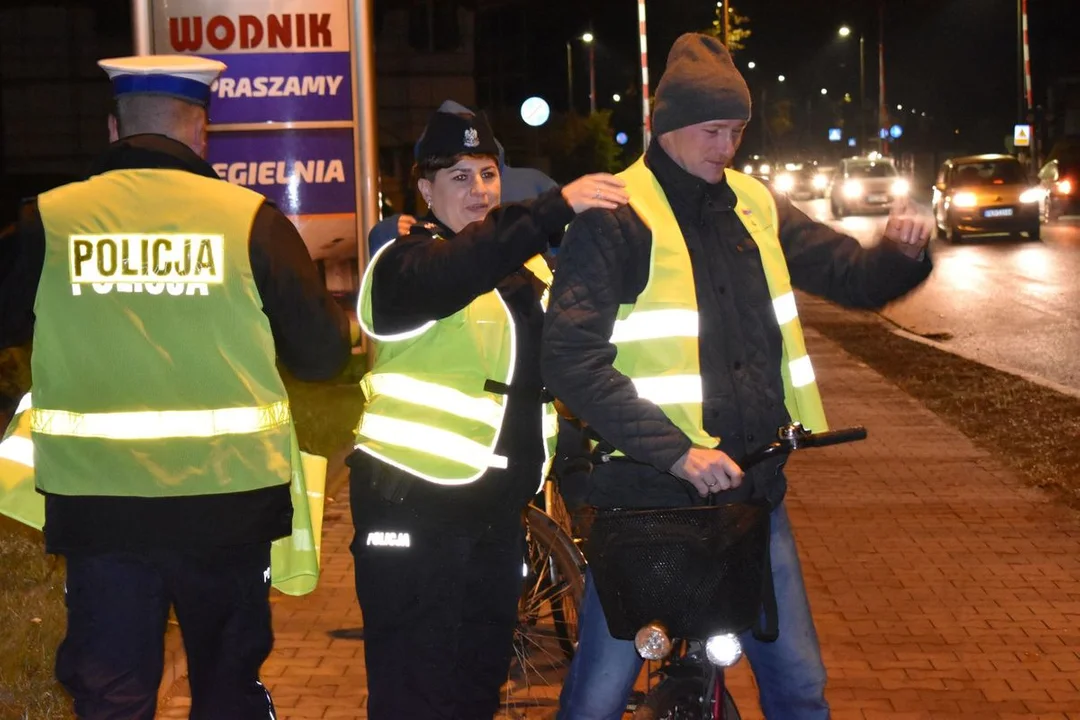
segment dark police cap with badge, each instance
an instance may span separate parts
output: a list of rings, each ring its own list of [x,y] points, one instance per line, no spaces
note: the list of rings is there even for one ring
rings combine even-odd
[[[464,154],[498,156],[499,151],[492,130],[483,115],[472,115],[468,116],[442,112],[434,112],[430,118],[416,149],[416,158],[421,163],[433,157],[452,157]]]

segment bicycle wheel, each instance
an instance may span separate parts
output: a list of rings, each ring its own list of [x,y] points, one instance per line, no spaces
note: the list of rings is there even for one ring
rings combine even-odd
[[[524,580],[514,641],[515,654],[510,676],[517,686],[524,685],[527,692],[535,685],[558,686],[561,682],[561,673],[572,655],[577,639],[577,615],[584,588],[584,558],[572,540],[551,517],[536,507],[528,506],[525,516],[527,551],[523,570]]]
[[[713,720],[702,715],[703,677],[670,677],[665,679],[652,689],[634,712],[633,720]],[[731,694],[724,688],[723,720],[740,720],[739,713]]]

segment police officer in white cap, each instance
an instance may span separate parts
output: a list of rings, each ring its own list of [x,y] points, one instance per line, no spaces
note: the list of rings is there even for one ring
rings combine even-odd
[[[108,125],[112,142],[86,180],[49,191],[25,208],[17,232],[17,265],[0,280],[0,304],[11,321],[0,324],[0,347],[16,341],[6,330],[33,316],[32,441],[37,488],[46,497],[45,540],[47,552],[66,556],[68,633],[57,653],[56,676],[73,697],[77,717],[152,720],[162,672],[163,638],[170,604],[175,607],[188,657],[193,719],[274,718],[270,695],[259,681],[259,669],[272,647],[269,589],[270,543],[292,532],[290,495],[292,424],[286,392],[275,365],[278,358],[302,380],[329,379],[338,373],[349,356],[348,321],[327,293],[299,233],[285,216],[255,192],[222,181],[204,159],[210,86],[225,65],[192,56],[145,56],[100,61],[113,82],[116,104]]]

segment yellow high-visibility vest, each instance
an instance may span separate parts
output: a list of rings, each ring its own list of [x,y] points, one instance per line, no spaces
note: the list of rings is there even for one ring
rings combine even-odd
[[[693,271],[685,240],[661,186],[642,158],[618,176],[626,183],[631,206],[651,231],[652,240],[649,277],[646,286],[634,303],[620,306],[610,340],[619,349],[613,366],[633,381],[639,396],[655,403],[698,447],[716,447],[720,440],[704,431],[702,415],[703,394],[699,360],[699,319]],[[815,432],[828,429],[811,361],[806,350],[787,266],[777,233],[777,213],[771,194],[758,180],[728,169],[727,180],[737,197],[736,214],[747,229],[760,252],[783,343],[782,372],[786,406],[793,419]]]
[[[516,357],[515,324],[497,289],[487,292],[453,315],[404,332],[383,335],[375,331],[372,320],[372,272],[380,256],[392,243],[380,249],[367,268],[359,292],[358,315],[362,330],[373,340],[375,359],[372,369],[360,382],[367,400],[356,430],[355,448],[424,480],[441,485],[462,485],[476,481],[490,468],[507,468],[507,459],[495,453],[504,417],[507,396],[504,391],[512,386]],[[545,451],[545,461],[538,471],[538,485],[544,481],[553,456],[557,431],[557,416],[552,403],[537,398]],[[552,274],[543,258],[537,255],[524,266],[548,287]],[[546,308],[548,293],[545,289],[540,302]]]

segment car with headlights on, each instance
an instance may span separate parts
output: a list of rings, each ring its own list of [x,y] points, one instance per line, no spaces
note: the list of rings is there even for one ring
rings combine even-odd
[[[1038,173],[1039,184],[1043,191],[1043,196],[1041,200],[1043,222],[1052,222],[1064,215],[1080,215],[1080,142],[1073,137],[1055,144],[1050,153],[1048,160]]]
[[[741,167],[742,172],[758,179],[767,184],[771,182],[774,168],[772,162],[765,156],[754,154],[748,158]]]
[[[898,173],[892,158],[874,154],[869,156],[842,159],[830,182],[828,193],[832,215],[838,219],[850,214],[868,214],[878,212],[888,212],[894,200],[899,197],[906,197],[910,191],[910,183]]]
[[[939,237],[955,243],[968,234],[1007,233],[1012,234],[1023,233],[1032,241],[1040,238],[1040,208],[1045,192],[1029,179],[1024,167],[1016,157],[1000,154],[985,154],[953,158],[945,161],[940,168],[933,189],[932,207]]]
[[[793,199],[814,199],[824,197],[828,182],[828,176],[819,170],[815,163],[787,163],[775,175],[771,186],[776,192],[787,195]]]

